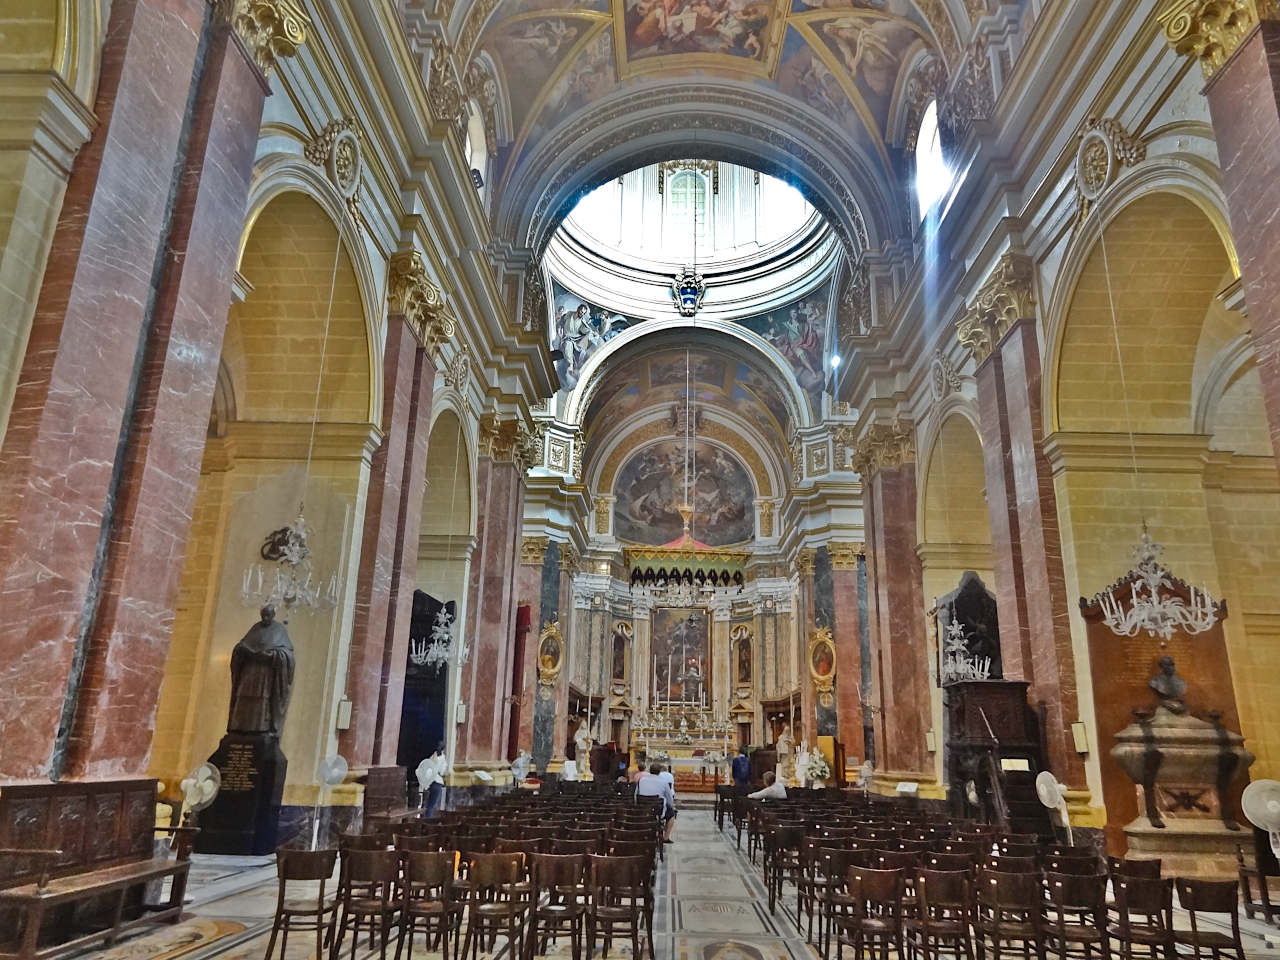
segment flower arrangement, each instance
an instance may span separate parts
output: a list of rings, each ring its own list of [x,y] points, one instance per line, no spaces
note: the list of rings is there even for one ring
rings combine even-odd
[[[830,767],[824,755],[815,747],[808,756],[807,775],[810,780],[826,780],[831,774]]]

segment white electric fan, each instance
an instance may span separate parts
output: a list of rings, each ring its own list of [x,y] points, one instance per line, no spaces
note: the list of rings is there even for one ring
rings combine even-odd
[[[317,849],[320,820],[320,809],[331,788],[340,784],[345,780],[349,769],[348,764],[344,757],[336,753],[327,757],[321,767],[321,777],[324,787],[317,799],[313,814],[313,834],[310,847],[313,851]]]
[[[179,784],[183,799],[182,825],[189,826],[193,816],[211,805],[219,792],[221,779],[218,767],[212,763],[206,762],[194,768]]]
[[[1037,794],[1040,801],[1047,809],[1058,811],[1067,833],[1068,845],[1074,845],[1066,800],[1066,788],[1055,777],[1052,772],[1045,770],[1038,774],[1035,782]]]
[[[1243,792],[1241,798],[1241,806],[1244,814],[1251,824],[1267,833],[1273,853],[1280,858],[1280,780],[1262,779],[1250,783]]]

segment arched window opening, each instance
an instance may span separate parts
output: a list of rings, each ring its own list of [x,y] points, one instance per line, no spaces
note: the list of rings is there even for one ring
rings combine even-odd
[[[668,242],[680,247],[687,246],[691,249],[695,235],[700,248],[706,249],[706,242],[710,233],[708,221],[707,197],[709,192],[706,180],[701,174],[693,171],[680,171],[667,182],[666,190],[668,199],[667,220],[667,232]]]
[[[934,206],[948,191],[952,182],[952,175],[944,157],[938,128],[937,105],[936,99],[928,105],[921,119],[915,150],[915,184],[920,217],[922,221]]]

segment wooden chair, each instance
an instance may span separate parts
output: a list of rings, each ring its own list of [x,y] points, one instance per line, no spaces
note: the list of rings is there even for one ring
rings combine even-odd
[[[970,870],[941,870],[924,868],[919,871],[916,881],[917,912],[905,921],[907,937],[922,951],[925,960],[939,960],[941,945],[950,945],[958,958],[962,950],[966,960],[973,960],[972,915],[973,893]]]
[[[1280,913],[1280,905],[1273,905],[1268,884],[1268,876],[1261,867],[1250,867],[1246,862],[1243,845],[1236,844],[1236,852],[1242,905],[1248,918],[1252,920],[1257,912],[1261,913],[1265,922],[1272,923],[1276,915]],[[1258,891],[1258,899],[1254,900],[1253,889],[1255,881]]]
[[[1190,947],[1198,960],[1202,950],[1207,951],[1213,960],[1218,960],[1223,956],[1233,956],[1235,960],[1245,960],[1239,925],[1239,898],[1237,884],[1234,880],[1215,881],[1177,878],[1175,882],[1179,903],[1189,916],[1190,930],[1174,930],[1175,945]],[[1201,920],[1205,915],[1224,915],[1229,917],[1230,934],[1202,929]]]
[[[904,956],[904,903],[905,878],[903,870],[882,870],[854,867],[850,870],[847,886],[852,908],[850,912],[835,916],[837,951],[837,960],[843,960],[843,945],[851,945],[856,960],[862,960],[866,946],[879,943],[883,955],[892,944],[900,958]]]
[[[534,956],[540,930],[542,935],[542,953],[546,952],[547,937],[554,940],[558,933],[567,931],[570,937],[573,960],[580,960],[586,906],[582,896],[585,859],[583,855],[560,855],[537,853],[531,856],[532,895],[526,951],[529,958]]]
[[[590,896],[587,911],[587,930],[588,958],[594,954],[597,931],[603,930],[604,940],[602,957],[606,959],[617,927],[624,926],[631,937],[632,957],[636,960],[640,959],[640,927],[645,911],[645,864],[642,857],[611,857],[590,855],[588,859]]]
[[[509,949],[514,957],[523,953],[523,936],[526,905],[517,889],[523,874],[523,854],[478,853],[471,856],[468,876],[466,933],[462,951],[464,958],[470,953],[472,960],[478,957],[480,939],[488,934],[491,952],[498,933],[507,934]]]
[[[380,934],[380,957],[385,960],[388,932],[398,906],[395,895],[399,874],[399,854],[393,850],[365,850],[348,848],[341,851],[341,864],[339,893],[340,913],[330,952],[331,960],[337,960],[346,931],[352,930],[351,958],[355,957],[361,924],[367,920],[370,926],[369,945],[372,949],[375,931]]]
[[[1040,870],[1037,858],[1033,857],[1013,857],[991,856],[980,858],[977,862],[980,869],[1009,874],[1039,874]]]
[[[450,938],[453,940],[453,957],[457,959],[459,935],[462,921],[463,905],[457,898],[454,887],[456,857],[452,851],[409,851],[401,851],[403,877],[401,885],[400,926],[395,958],[399,960],[406,940],[408,944],[408,956],[411,960],[414,936],[420,928],[426,935],[429,946],[434,933],[443,958],[448,958]]]
[[[550,852],[559,855],[567,855],[574,854],[579,855],[598,854],[600,850],[599,844],[591,840],[580,840],[560,838],[554,838],[550,844]]]
[[[1063,958],[1082,956],[1088,960],[1096,947],[1104,960],[1109,960],[1111,953],[1107,930],[1107,907],[1106,900],[1107,878],[1104,874],[1079,875],[1053,872],[1044,875],[1048,909],[1044,935],[1046,951]]]
[[[1146,859],[1131,859],[1112,857],[1108,857],[1108,871],[1114,877],[1134,877],[1148,879],[1161,879],[1162,860],[1158,858]]]
[[[1174,948],[1172,912],[1173,880],[1116,875],[1112,879],[1118,918],[1109,928],[1109,933],[1120,945],[1123,960],[1132,960],[1134,947],[1147,947],[1152,960],[1174,957]]]
[[[316,935],[316,956],[321,958],[325,941],[332,938],[332,929],[337,910],[337,902],[327,902],[325,889],[327,881],[332,877],[338,856],[338,850],[302,851],[304,850],[277,849],[278,898],[265,960],[271,959],[278,934],[281,939],[281,957],[286,956],[287,938],[291,930],[314,930]],[[289,897],[291,883],[319,883],[314,899],[293,899]]]
[[[1042,872],[1083,877],[1106,876],[1101,863],[1096,857],[1084,858],[1071,857],[1067,858],[1048,856],[1042,859],[1041,864]]]
[[[962,871],[971,874],[973,873],[975,860],[973,855],[966,853],[927,852],[920,857],[920,866],[924,869],[935,871],[948,872]]]
[[[800,857],[800,847],[804,840],[804,828],[800,826],[777,826],[765,836],[766,848],[764,864],[764,874],[768,896],[769,911],[773,913],[785,879],[798,881],[802,868]]]
[[[977,884],[977,911],[974,925],[979,959],[984,960],[989,942],[996,960],[1000,960],[1006,944],[1021,943],[1024,955],[1033,950],[1040,959],[1044,960],[1042,889],[1038,872],[1012,873],[983,869],[979,874]]]

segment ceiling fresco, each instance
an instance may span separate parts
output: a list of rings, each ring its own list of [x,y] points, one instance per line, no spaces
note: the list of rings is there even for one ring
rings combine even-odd
[[[552,310],[551,349],[561,351],[562,356],[555,364],[563,392],[576,388],[584,364],[607,342],[623,330],[641,321],[622,315],[592,303],[569,291],[552,279]]]
[[[803,298],[787,306],[760,315],[736,321],[770,343],[786,360],[801,389],[808,395],[811,404],[816,404],[825,382],[824,349],[830,293],[830,279]]]
[[[920,52],[937,48],[935,34],[912,0],[588,0],[497,0],[473,49],[487,52],[496,65],[509,107],[512,136],[499,152],[496,182],[500,191],[525,154],[547,134],[589,104],[597,104],[615,91],[640,85],[646,77],[728,77],[769,87],[826,118],[849,136],[866,140],[870,152],[889,168],[888,129],[894,98],[904,86],[899,79]]]
[[[688,352],[688,378],[694,403],[722,408],[740,416],[769,438],[785,437],[790,419],[786,400],[770,377],[755,366],[725,355],[699,349]],[[682,350],[663,350],[616,366],[608,372],[595,390],[583,421],[589,435],[594,435],[656,405],[670,406],[674,413],[684,406],[686,398],[686,352]]]

